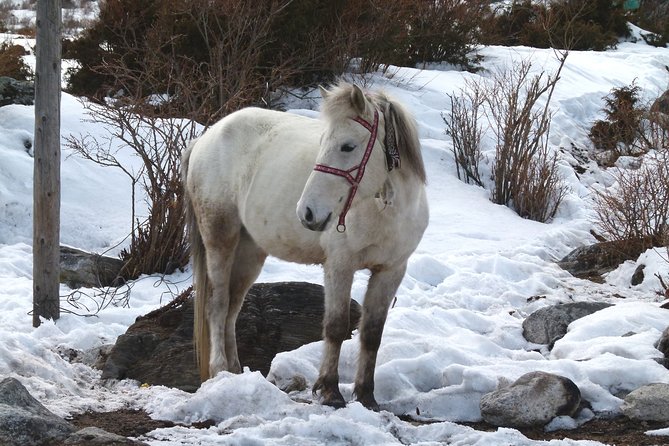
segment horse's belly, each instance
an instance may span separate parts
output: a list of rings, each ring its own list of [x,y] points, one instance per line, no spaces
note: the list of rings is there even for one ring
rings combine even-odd
[[[324,262],[324,252],[320,245],[318,233],[313,233],[303,228],[296,230],[287,229],[284,225],[267,223],[260,225],[258,221],[244,223],[249,234],[260,247],[268,254],[286,261],[305,264],[319,264]]]

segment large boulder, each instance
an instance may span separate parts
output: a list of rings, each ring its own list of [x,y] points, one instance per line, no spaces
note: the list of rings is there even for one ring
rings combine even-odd
[[[103,378],[120,379],[129,378],[153,385],[164,385],[194,392],[201,384],[193,347],[193,299],[186,294],[166,306],[138,319],[117,341],[110,354],[103,369]],[[324,309],[324,292],[322,286],[308,283],[292,282],[255,284],[247,294],[236,325],[238,350],[242,365],[267,375],[272,360],[277,353],[295,349],[302,345],[322,339],[322,321]],[[360,316],[360,305],[351,300],[351,331],[355,328]]]
[[[575,320],[591,314],[595,312],[611,306],[611,304],[600,302],[575,302],[573,303],[560,304],[542,308],[534,312],[523,321],[523,336],[527,341],[539,344],[548,344],[550,349],[556,341],[560,339],[566,334],[569,324]]]
[[[537,371],[525,374],[509,386],[484,395],[481,399],[480,408],[483,420],[495,426],[512,427],[520,427],[543,426],[556,417],[565,415],[572,416],[576,414],[580,405],[581,397],[578,387],[568,378],[544,372]]]
[[[665,383],[657,383],[643,386],[629,393],[625,398],[621,408],[624,415],[633,420],[646,421],[650,421],[669,422],[669,384]]]
[[[22,384],[16,378],[5,378],[0,383],[0,445],[7,446],[43,446],[50,445],[65,439],[74,431],[74,427],[68,422],[52,413],[34,398],[30,394]]]
[[[5,76],[0,76],[0,106],[11,105],[9,104],[30,105],[34,105],[34,83],[27,81],[21,81]]]

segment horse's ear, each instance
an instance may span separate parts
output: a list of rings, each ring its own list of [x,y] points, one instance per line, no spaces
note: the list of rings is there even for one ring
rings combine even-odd
[[[327,99],[330,94],[330,92],[326,90],[323,86],[319,85],[319,88],[321,96],[323,99]]]
[[[351,102],[356,111],[359,115],[363,115],[366,109],[366,101],[365,96],[363,92],[357,85],[353,85],[351,92]]]

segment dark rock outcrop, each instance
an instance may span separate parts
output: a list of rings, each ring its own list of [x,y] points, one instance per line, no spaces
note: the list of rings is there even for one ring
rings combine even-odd
[[[201,385],[192,342],[193,324],[193,301],[187,294],[166,306],[138,319],[116,342],[103,369],[103,378],[121,379],[129,378],[153,385],[163,385],[193,392]],[[272,360],[277,353],[294,349],[302,345],[322,339],[322,320],[324,308],[323,286],[306,283],[256,283],[247,294],[237,322],[237,342],[241,365],[267,374]],[[359,304],[351,300],[351,331],[356,327],[360,314]]]

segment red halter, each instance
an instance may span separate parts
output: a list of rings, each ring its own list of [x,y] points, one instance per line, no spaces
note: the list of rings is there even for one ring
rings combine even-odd
[[[372,124],[361,117],[351,118],[370,131],[371,135],[361,162],[357,165],[347,170],[340,169],[320,164],[316,164],[314,170],[343,177],[349,182],[351,186],[345,206],[342,212],[339,216],[337,231],[342,233],[346,230],[345,221],[345,217],[351,206],[354,197],[364,174],[366,165],[369,160],[378,132],[378,122],[379,118],[377,109],[374,113],[374,120]],[[351,174],[357,170],[355,177]]]

